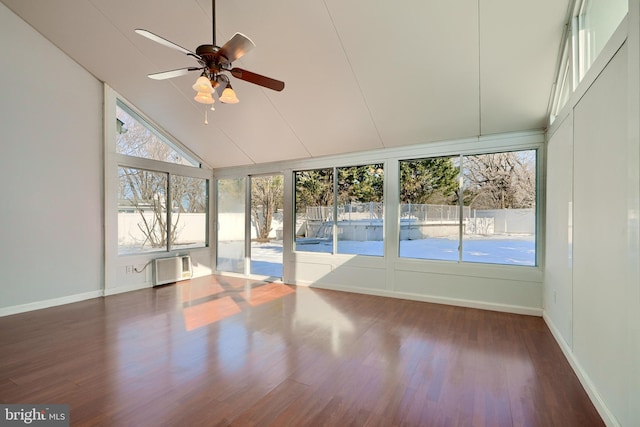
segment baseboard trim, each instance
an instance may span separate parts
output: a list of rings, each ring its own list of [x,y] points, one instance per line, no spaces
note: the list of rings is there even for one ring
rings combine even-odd
[[[425,302],[486,310],[541,317],[542,315],[542,309],[538,308],[478,301],[460,299],[417,294],[376,289],[348,287],[321,283],[297,281],[294,285],[333,290],[394,298]]]
[[[106,288],[104,291],[104,296],[108,296],[123,293],[145,289],[153,287],[153,284],[149,282],[144,283],[131,285],[111,288]]]
[[[544,310],[542,317],[562,351],[596,409],[607,426],[612,427],[621,427],[621,425],[609,409],[600,395],[590,377],[582,367],[579,361],[576,359],[572,350],[563,338],[561,334],[547,314]]]
[[[0,308],[0,317],[16,314],[58,306],[81,301],[104,296],[103,289],[99,290],[78,294],[46,300],[8,307]]]

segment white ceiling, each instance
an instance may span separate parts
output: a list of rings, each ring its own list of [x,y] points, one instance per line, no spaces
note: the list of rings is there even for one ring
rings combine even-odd
[[[160,82],[146,78],[147,74],[198,64],[193,59],[133,33],[135,28],[147,29],[195,52],[197,45],[212,43],[211,0],[0,0],[100,80],[104,81],[214,168],[295,159],[514,131],[544,128],[560,44],[569,0],[416,0],[412,1],[322,0],[216,0],[216,40],[220,46],[236,32],[248,35],[257,46],[233,65],[286,82],[284,92],[271,91],[230,77],[241,102],[231,106],[216,102],[216,111],[209,115],[209,125],[203,125],[205,107],[193,101],[192,85],[198,73]]]

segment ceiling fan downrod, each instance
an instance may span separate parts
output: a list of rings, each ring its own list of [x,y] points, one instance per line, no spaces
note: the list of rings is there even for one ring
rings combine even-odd
[[[216,24],[215,15],[215,0],[212,0],[212,42],[213,46],[216,46],[216,37],[215,30],[216,32],[216,27],[215,22]]]

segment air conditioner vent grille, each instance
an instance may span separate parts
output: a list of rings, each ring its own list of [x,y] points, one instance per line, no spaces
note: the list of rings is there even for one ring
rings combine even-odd
[[[188,279],[192,277],[192,266],[190,256],[177,256],[179,257],[159,258],[154,260],[154,273],[155,278],[154,282],[154,286],[175,282]]]

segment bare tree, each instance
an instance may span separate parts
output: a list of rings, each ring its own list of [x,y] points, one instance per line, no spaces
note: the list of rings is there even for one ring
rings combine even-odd
[[[162,173],[133,168],[120,168],[120,197],[121,201],[128,201],[130,207],[140,214],[140,221],[137,225],[147,240],[142,244],[156,248],[165,247],[167,243],[167,175]],[[175,227],[172,227],[172,242],[175,237]],[[176,224],[179,219],[178,215],[174,220]]]
[[[464,158],[464,171],[465,187],[464,200],[466,205],[479,209],[514,209],[531,208],[535,206],[536,189],[535,168],[535,151],[530,151],[509,152],[468,156]]]
[[[283,184],[281,175],[257,177],[251,177],[251,212],[254,223],[257,229],[257,237],[258,241],[265,242],[269,240],[269,234],[272,229],[273,214],[282,208],[283,200]]]

